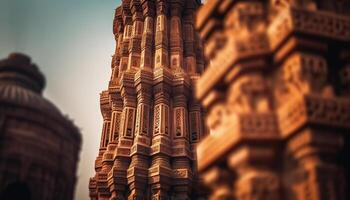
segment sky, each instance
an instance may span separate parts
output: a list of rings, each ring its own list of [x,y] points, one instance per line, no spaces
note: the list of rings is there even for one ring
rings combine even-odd
[[[8,56],[12,52],[20,52],[29,55],[45,75],[47,83],[44,95],[58,107],[63,113],[68,115],[81,130],[83,141],[77,175],[78,181],[76,188],[75,200],[82,200],[88,199],[88,178],[94,175],[94,161],[97,155],[102,125],[102,119],[99,107],[99,94],[102,90],[106,89],[110,75],[110,64],[115,45],[114,37],[112,31],[112,25],[114,10],[120,4],[120,0],[0,0],[0,59]]]

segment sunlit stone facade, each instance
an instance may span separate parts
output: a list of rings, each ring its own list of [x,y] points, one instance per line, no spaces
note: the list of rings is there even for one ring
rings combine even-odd
[[[350,198],[349,160],[350,102],[350,1],[322,0],[253,0],[247,1],[225,0],[221,1],[209,0],[197,13],[196,26],[203,41],[205,62],[208,66],[198,82],[196,96],[207,111],[206,123],[211,134],[198,144],[198,169],[210,191],[210,199],[263,200],[307,200],[331,199],[344,200]]]
[[[197,184],[195,147],[197,142],[204,136],[203,112],[192,96],[193,87],[204,67],[201,42],[194,28],[194,12],[201,2],[194,0],[126,0],[116,9],[113,27],[116,44],[116,49],[112,61],[112,73],[109,84],[108,89],[102,92],[100,100],[103,123],[99,153],[95,165],[96,175],[89,180],[90,199],[189,199],[199,195],[195,189]]]

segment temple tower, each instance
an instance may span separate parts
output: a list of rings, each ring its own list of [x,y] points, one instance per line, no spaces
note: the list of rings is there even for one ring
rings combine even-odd
[[[194,27],[194,11],[200,5],[200,1],[194,0],[124,0],[121,5],[116,9],[113,27],[116,43],[116,49],[112,61],[112,73],[108,88],[100,94],[101,110],[104,120],[98,157],[95,164],[96,174],[89,182],[90,199],[189,199],[194,193],[193,188],[197,181],[195,174],[196,168],[195,144],[204,136],[203,113],[200,106],[192,97],[193,86],[204,68],[201,43]]]
[[[350,1],[318,0],[253,0],[247,1],[209,0],[198,11],[196,25],[203,41],[205,59],[208,66],[198,82],[196,95],[208,113],[206,121],[210,133],[198,146],[198,169],[211,192],[209,199],[264,200],[274,200],[281,199],[294,200],[349,199],[349,189],[350,109],[349,86],[350,80],[350,19],[349,15]]]

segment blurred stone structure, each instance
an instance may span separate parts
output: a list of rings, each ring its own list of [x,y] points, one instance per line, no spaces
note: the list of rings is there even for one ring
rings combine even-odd
[[[205,62],[208,66],[197,84],[196,96],[207,111],[206,123],[211,134],[198,144],[198,169],[211,192],[209,199],[264,200],[284,199],[289,200],[319,199],[338,200],[349,199],[350,183],[349,175],[350,87],[350,1],[318,0],[272,0],[262,1],[258,0],[242,1],[225,0],[221,1],[209,0],[199,10],[197,14],[196,26],[203,41]]]
[[[11,54],[8,58],[0,61],[0,176],[0,199],[5,200],[27,199],[38,200],[51,199],[66,200],[73,199],[76,176],[77,163],[81,142],[81,136],[78,129],[74,126],[72,122],[62,115],[56,107],[42,96],[42,92],[45,85],[45,80],[43,75],[38,69],[36,65],[32,64],[30,58],[21,54]]]
[[[199,193],[193,189],[197,182],[195,177],[196,167],[195,145],[203,135],[203,113],[198,102],[192,98],[193,86],[202,71],[204,66],[202,48],[198,35],[194,29],[194,11],[200,5],[200,1],[194,0],[123,0],[121,6],[116,9],[114,23],[114,32],[116,43],[116,49],[112,61],[112,73],[107,91],[102,91],[100,101],[102,114],[104,119],[99,152],[95,165],[96,175],[89,180],[90,199],[194,199]]]

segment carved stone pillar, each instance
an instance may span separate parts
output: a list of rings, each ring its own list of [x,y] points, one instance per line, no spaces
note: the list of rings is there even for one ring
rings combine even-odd
[[[107,146],[109,143],[109,139],[111,120],[111,109],[109,106],[109,100],[108,102],[109,95],[108,91],[103,91],[100,96],[101,112],[104,120],[102,130],[99,154],[99,156],[96,160],[96,167],[99,168],[95,178],[96,178],[97,194],[98,198],[109,198],[110,195],[108,191],[107,177],[107,173],[109,172],[111,165],[113,162],[112,158],[105,157]]]
[[[142,8],[140,0],[134,0],[130,2],[130,8],[132,15],[132,19],[133,23],[132,28],[132,35],[130,41],[129,48],[129,52],[128,69],[132,69],[133,68],[135,69],[140,68],[141,48],[141,42],[143,30],[143,21]]]
[[[130,155],[131,157],[131,162],[127,174],[130,194],[129,195],[129,199],[147,199],[146,197],[148,186],[148,178],[149,158],[149,154],[151,142],[151,132],[150,127],[152,88],[152,73],[145,71],[141,69],[135,75],[135,82],[137,93],[137,109],[135,129],[135,134],[134,143],[131,149]]]
[[[193,74],[197,72],[196,59],[195,54],[196,56],[195,41],[194,18],[193,11],[194,7],[190,5],[192,3],[185,1],[189,4],[184,11],[183,22],[183,30],[184,50],[184,64],[185,72],[186,70],[189,74]]]
[[[329,199],[333,200],[337,199],[341,200],[345,199],[344,171],[336,165],[336,152],[342,147],[343,141],[340,135],[323,130],[306,129],[302,131],[288,143],[288,153],[294,163],[294,168],[293,173],[289,172],[289,179],[294,188],[294,192],[298,199]]]
[[[170,163],[171,151],[171,142],[170,138],[171,134],[170,123],[170,86],[168,82],[159,82],[154,88],[154,122],[152,143],[150,155],[152,156],[152,160],[151,165],[149,171],[149,183],[151,186],[152,199],[169,199],[169,188],[170,190],[172,172]],[[163,74],[158,78],[162,77],[167,76]]]
[[[118,145],[119,133],[123,105],[122,100],[118,93],[121,92],[118,90],[110,90],[116,93],[114,93],[109,95],[109,100],[111,100],[112,107],[111,120],[109,131],[109,141],[105,151],[103,155],[103,167],[102,171],[104,171],[104,177],[106,180],[106,184],[108,181],[108,174],[111,170],[113,166],[114,162],[114,156],[116,149]],[[108,188],[108,193],[111,191]]]
[[[122,54],[123,38],[123,34],[124,26],[122,16],[122,10],[120,7],[116,9],[115,13],[115,17],[113,23],[113,31],[115,38],[116,43],[115,54],[113,55],[112,66],[112,72],[111,79],[112,81],[119,77],[120,73],[119,70],[120,62]]]
[[[172,189],[174,199],[190,199],[190,194],[192,189],[193,175],[192,167],[191,166],[193,158],[191,150],[189,141],[188,108],[189,84],[189,80],[187,76],[185,77],[177,78],[173,90],[173,124],[172,139],[173,137],[172,146],[172,160],[173,178]]]
[[[121,94],[116,94],[113,100],[112,101],[112,114],[111,119],[110,138],[110,143],[118,144],[120,133],[119,134],[122,114],[123,108],[123,104],[121,96],[118,96]],[[116,91],[119,93],[120,93],[120,91]]]
[[[191,143],[196,143],[200,141],[200,140],[203,136],[203,122],[202,120],[203,118],[200,105],[195,99],[191,99],[191,100],[189,108],[189,139]]]
[[[154,0],[149,1],[147,0],[143,0],[142,3],[143,12],[144,20],[144,25],[142,37],[141,48],[141,68],[146,70],[150,70],[153,66],[153,60],[154,54],[153,56],[154,34],[154,22],[156,21],[155,16],[155,4]]]
[[[182,31],[182,27],[181,18],[182,12],[184,5],[185,1],[172,1],[170,4],[171,9],[170,10],[170,43],[170,67],[173,71],[180,72],[182,71],[183,67],[183,48]]]
[[[135,91],[133,86],[134,84],[134,74],[130,71],[126,71],[121,78],[121,95],[123,98],[124,104],[121,121],[119,133],[120,133],[119,138],[118,145],[115,152],[114,165],[109,175],[109,184],[111,193],[113,198],[120,199],[125,199],[127,194],[126,195],[127,187],[127,170],[129,166],[130,162],[130,150],[133,143],[135,123],[136,113],[136,104]]]
[[[132,36],[133,25],[132,24],[132,18],[130,8],[130,2],[126,1],[121,8],[122,12],[123,22],[124,27],[123,34],[122,38],[123,38],[121,49],[122,49],[121,52],[122,50],[119,66],[119,73],[121,73],[127,69],[128,69],[129,63],[128,65],[129,57],[129,50],[130,40]]]
[[[168,56],[169,58],[168,45],[168,16],[167,18],[168,5],[167,1],[163,0],[157,0],[156,5],[156,12],[157,16],[156,20],[155,47],[155,65],[154,63],[155,68],[160,68],[158,67],[167,68],[169,67],[169,63]]]

